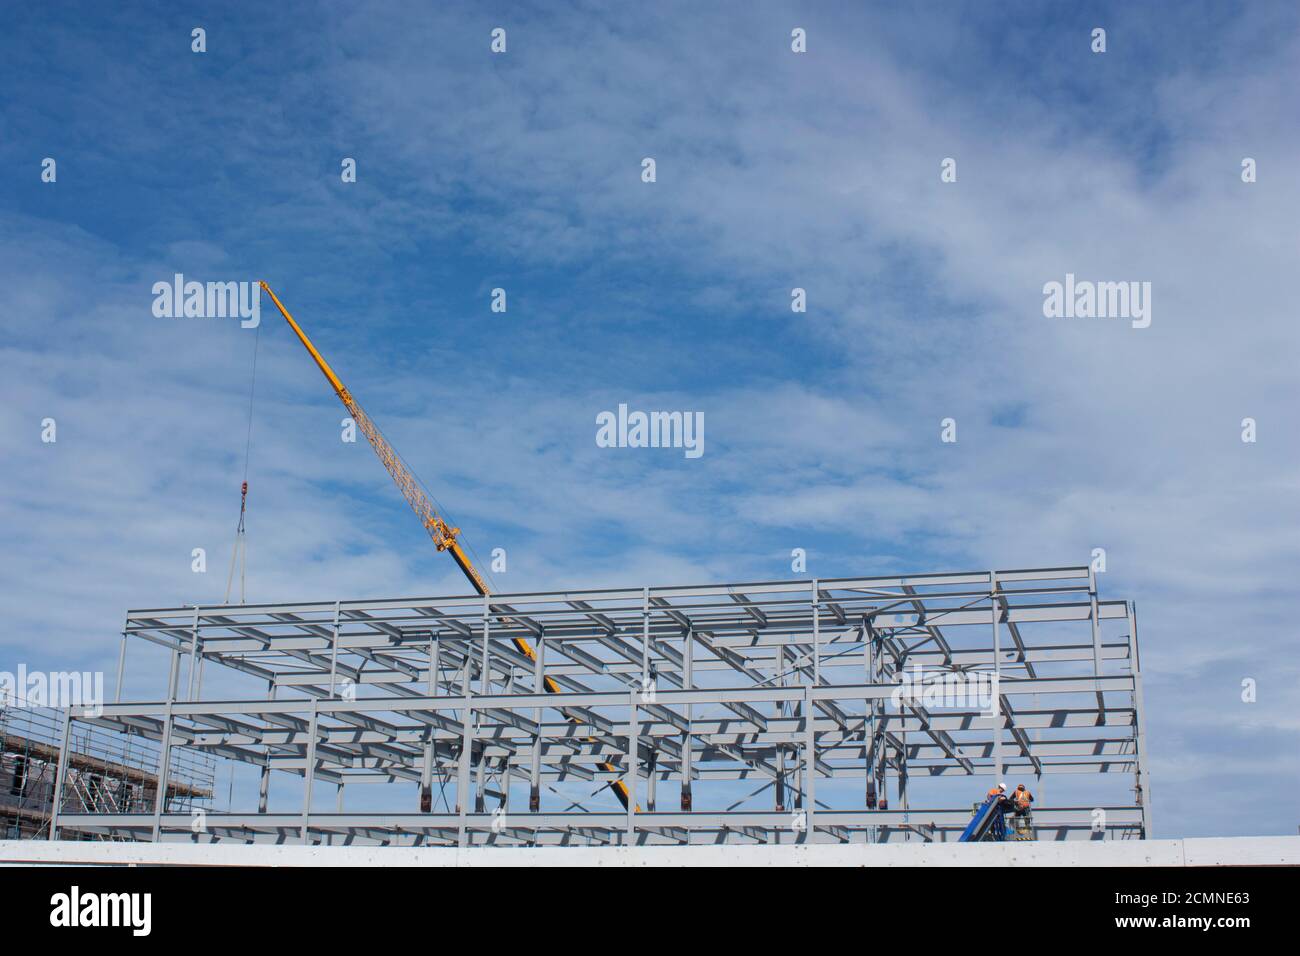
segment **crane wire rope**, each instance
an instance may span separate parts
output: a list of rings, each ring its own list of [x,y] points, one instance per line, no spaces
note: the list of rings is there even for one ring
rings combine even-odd
[[[246,604],[246,568],[247,544],[245,523],[248,476],[251,454],[251,441],[254,417],[254,405],[258,354],[260,341],[260,322],[256,328],[251,370],[245,451],[241,488],[240,512],[228,575],[226,591],[223,603],[228,605],[230,601],[236,563],[238,562],[240,571],[240,604]]]

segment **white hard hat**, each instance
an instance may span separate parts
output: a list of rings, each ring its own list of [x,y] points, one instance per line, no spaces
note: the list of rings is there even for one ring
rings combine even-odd
[[[1001,782],[998,784],[998,788],[1005,791],[1007,788],[1005,782]]]

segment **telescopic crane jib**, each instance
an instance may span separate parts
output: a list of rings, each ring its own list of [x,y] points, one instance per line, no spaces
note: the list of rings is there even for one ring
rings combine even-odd
[[[301,327],[290,314],[264,280],[259,287],[266,292],[315,362],[358,427],[367,439],[412,509],[420,520],[439,551],[448,551],[479,595],[490,595],[489,587],[458,541],[459,529],[450,525],[441,517],[416,477],[405,464],[378,428],[358,403]],[[513,637],[512,641],[517,650],[531,661],[536,661],[535,651],[524,637]],[[609,784],[626,810],[629,799],[629,789],[621,779]],[[547,693],[559,693],[560,687],[551,677],[544,677],[544,683]],[[612,764],[603,763],[600,768],[608,773],[617,770]],[[575,723],[580,722],[578,717],[565,713],[566,718]]]
[[[260,282],[261,287],[270,297],[328,381],[358,427],[366,437],[403,495],[430,535],[439,551],[449,551],[478,594],[485,595],[490,592],[487,585],[457,541],[459,529],[448,525],[437,512],[415,476],[405,465],[389,443],[355,399],[305,333],[265,282]]]

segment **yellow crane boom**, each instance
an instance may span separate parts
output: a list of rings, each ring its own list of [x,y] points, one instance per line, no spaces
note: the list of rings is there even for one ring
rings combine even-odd
[[[448,551],[479,594],[490,593],[487,585],[457,541],[459,529],[448,525],[437,512],[416,478],[405,465],[390,444],[268,285],[261,281],[260,286],[269,296],[324,375],[356,424],[365,436],[408,503],[430,535],[439,551]]]
[[[490,595],[490,589],[458,541],[459,529],[451,526],[440,516],[418,480],[350,392],[266,282],[259,283],[313,359],[358,427],[365,436],[406,500],[425,528],[439,551],[448,551],[479,595]],[[530,643],[524,637],[513,637],[513,645],[530,661],[536,661],[536,655]],[[621,779],[610,784],[625,809],[628,804],[629,790]],[[543,677],[547,693],[559,693],[560,687],[551,677]],[[611,763],[601,763],[601,769],[611,773],[616,769]],[[580,718],[566,714],[570,721],[577,723]]]

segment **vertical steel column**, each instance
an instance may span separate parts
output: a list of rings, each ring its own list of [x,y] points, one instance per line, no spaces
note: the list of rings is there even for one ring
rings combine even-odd
[[[462,728],[462,742],[457,769],[457,813],[459,818],[458,827],[458,845],[464,847],[468,845],[467,817],[469,796],[470,768],[473,740],[473,709],[470,703],[471,686],[472,646],[467,642],[466,653],[462,681],[462,691],[463,705],[461,710]]]
[[[530,758],[529,785],[529,813],[536,813],[540,811],[540,770],[543,729],[544,708],[538,706],[534,711],[534,718],[537,730],[533,740]],[[534,654],[533,692],[540,695],[546,693],[545,672],[546,636],[544,629],[537,639]]]
[[[1089,563],[1088,582],[1090,609],[1090,621],[1092,633],[1094,672],[1095,677],[1102,677],[1102,655],[1096,575],[1094,567]],[[1098,691],[1099,699],[1102,692]]]
[[[635,689],[629,692],[629,716],[626,772],[624,778],[628,791],[626,814],[626,839],[628,845],[632,845],[634,841],[639,769],[638,693]]]
[[[774,812],[785,812],[787,768],[787,749],[784,743],[776,744],[776,774],[774,782]],[[787,652],[786,647],[783,642],[776,647],[776,678],[779,687],[784,688],[786,684],[786,664]],[[787,702],[783,700],[774,704],[775,715],[778,719],[787,716]],[[776,834],[776,839],[779,844],[780,835],[779,830]]]
[[[1126,607],[1129,626],[1129,643],[1130,663],[1133,685],[1133,702],[1135,714],[1135,745],[1137,766],[1136,795],[1143,819],[1143,838],[1152,839],[1152,827],[1149,785],[1149,765],[1146,743],[1144,702],[1137,633],[1136,602],[1129,601]]]
[[[187,685],[186,698],[189,702],[194,700],[194,688],[196,673],[196,662],[198,642],[198,631],[199,609],[196,604],[194,611],[194,620],[192,628]]]
[[[424,733],[419,802],[420,813],[430,813],[432,808],[431,787],[434,758],[434,742],[433,738],[435,726],[434,717],[436,710],[429,712],[430,722]],[[438,639],[431,633],[429,651],[429,674],[427,680],[427,696],[433,698],[437,695]]]
[[[885,732],[887,724],[884,699],[878,701],[878,718],[875,731],[874,749],[876,773],[877,807],[882,810],[888,809],[888,755],[889,747]],[[882,633],[875,657],[876,671],[875,683],[880,684],[892,683],[893,672],[889,672],[889,657],[885,654],[886,647]],[[883,825],[877,830],[880,842],[887,842],[889,829],[887,825]],[[900,725],[903,719],[903,712],[900,706],[899,713]]]
[[[305,783],[301,829],[301,843],[308,846],[310,842],[309,829],[314,780],[316,768],[316,753],[318,718],[318,701],[313,697],[311,704],[305,765],[304,769]]]
[[[72,718],[71,706],[64,708],[64,713],[60,747],[56,770],[56,776],[51,813],[49,840],[58,840],[59,820],[62,803],[62,796],[66,778],[70,745],[70,730]]]
[[[814,727],[815,719],[809,685],[805,684],[803,709],[805,714],[805,775],[808,794],[807,805],[807,825],[806,842],[813,843],[813,824],[815,805],[813,796],[815,789],[816,760]],[[812,687],[821,685],[820,668],[821,653],[820,642],[819,587],[817,579],[812,580],[810,603],[813,628],[813,668]]]
[[[431,630],[430,635],[430,671],[427,682],[427,688],[428,696],[433,697],[438,696],[441,666],[440,657],[441,650],[440,646],[441,640],[441,635]]]
[[[486,697],[490,692],[490,652],[489,648],[490,632],[490,611],[487,595],[483,595],[483,632],[481,653],[480,694]],[[487,764],[487,758],[481,755],[476,770],[475,793],[475,813],[485,813],[485,780]]]
[[[268,747],[267,752],[263,757],[263,762],[260,770],[258,814],[267,814],[268,806],[270,767],[270,751]],[[274,700],[276,696],[276,685],[273,679],[268,679],[267,700]]]
[[[990,595],[994,666],[992,701],[993,749],[995,782],[1001,782],[1004,771],[1002,741],[1001,695],[1000,690],[1001,658],[999,616],[997,598],[998,584],[996,572],[989,571]]]
[[[164,811],[170,772],[170,765],[173,709],[178,689],[180,658],[180,649],[174,649],[172,653],[167,702],[165,706],[164,719],[159,761],[152,833],[152,841],[160,842],[161,824],[161,817]]]
[[[647,768],[647,812],[654,813],[657,809],[657,780],[659,772],[657,766],[657,749],[651,748]]]
[[[818,582],[815,578],[812,583],[811,608],[813,627],[813,679],[814,685],[821,685],[820,668],[821,655],[820,648],[819,603]]]
[[[692,809],[692,788],[693,706],[688,702],[684,707],[686,727],[683,737],[682,759],[681,764],[682,778],[680,802],[680,810],[689,813]],[[685,631],[683,651],[683,673],[682,684],[684,690],[693,690],[694,631],[690,626]]]
[[[912,834],[910,827],[906,825],[910,823],[909,804],[907,788],[908,782],[906,731],[900,728],[899,735],[899,763],[897,779],[899,806],[903,813],[903,836],[905,842],[910,842]]]
[[[812,687],[806,683],[803,688],[803,708],[805,716],[805,729],[804,752],[806,799],[806,830],[804,842],[813,844],[815,833],[815,818],[816,806],[815,793],[816,761],[814,720],[812,702]]]
[[[269,753],[262,756],[262,762],[259,775],[259,784],[258,813],[263,814],[267,813],[269,792],[270,757]]]
[[[650,588],[644,586],[642,596],[642,649],[641,672],[641,692],[643,701],[653,701],[655,689],[652,685],[651,676],[650,600],[649,595]],[[657,792],[657,737],[651,736],[648,744],[649,750],[647,768],[647,810],[655,813]]]
[[[875,713],[876,703],[874,698],[865,698],[864,703],[863,740],[864,760],[864,804],[869,809],[875,809],[877,800],[873,774],[874,759]],[[874,631],[864,615],[861,627],[863,650],[864,683],[871,685],[874,681]]]
[[[337,660],[338,647],[340,638],[340,602],[336,601],[334,605],[330,661],[330,696],[333,700],[336,696]]]
[[[124,673],[127,645],[127,633],[124,629],[121,633],[121,641],[116,676],[115,703],[120,703],[124,677]]]
[[[483,604],[483,624],[481,652],[480,694],[485,696],[489,694],[490,684],[490,652],[489,648],[490,632],[490,612],[487,595],[484,595]]]
[[[650,614],[649,587],[644,587],[643,591],[642,614],[642,659],[641,663],[642,689],[644,693],[649,687],[650,643]]]
[[[803,744],[799,743],[794,745],[794,764],[793,807],[797,810],[804,809],[805,784],[804,777],[804,756],[801,752]],[[803,699],[799,699],[792,703],[791,708],[797,724],[802,726],[806,734],[806,724],[804,717]],[[792,664],[797,668],[798,656],[792,651]],[[796,684],[798,679],[796,674]]]
[[[885,769],[886,757],[884,742],[884,719],[885,704],[882,698],[874,698],[870,701],[871,715],[871,738],[868,756],[868,806],[873,809],[887,809],[888,804]],[[871,673],[869,683],[875,685],[884,684],[885,660],[883,638],[872,625],[868,632],[868,663]],[[873,827],[872,838],[879,841],[880,831]],[[900,722],[903,717],[900,709]]]

